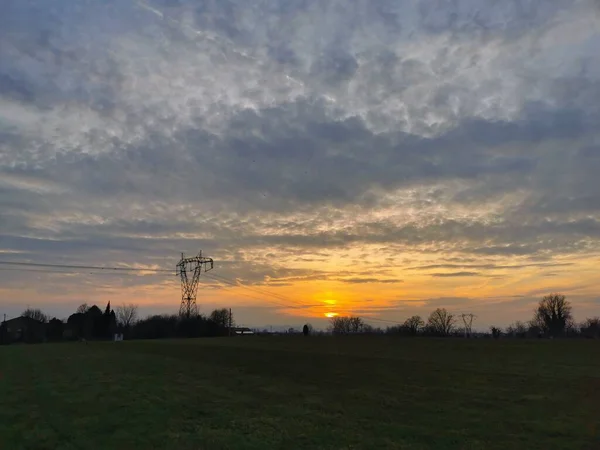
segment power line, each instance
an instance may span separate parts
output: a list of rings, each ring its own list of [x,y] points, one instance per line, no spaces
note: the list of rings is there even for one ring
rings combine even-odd
[[[305,305],[303,305],[290,299],[289,298],[279,294],[275,294],[264,291],[254,287],[250,287],[239,282],[229,280],[224,277],[215,275],[214,272],[210,274],[206,274],[205,276],[214,280],[222,282],[234,287],[238,287],[243,288],[265,295],[270,295],[285,301],[291,302],[302,306],[297,306],[287,305],[275,302],[261,298],[260,300],[262,300],[285,307],[299,309],[305,307]],[[377,318],[357,316],[366,321],[375,321],[384,323],[397,324],[403,324],[403,322]],[[252,297],[245,295],[251,298],[257,299],[256,297]]]
[[[258,288],[254,286],[245,285],[238,281],[239,280],[233,281],[227,279],[227,278],[211,273],[211,277],[213,277],[224,282],[234,283],[237,286],[245,288],[263,295],[267,295],[279,300],[290,302],[294,303],[298,305],[304,306],[303,304],[296,301],[290,299],[280,294],[272,293]]]
[[[99,270],[108,271],[140,272],[153,272],[170,273],[174,274],[173,270],[161,269],[131,268],[129,267],[113,267],[99,266],[77,265],[55,264],[26,262],[6,261],[0,261],[0,265],[23,266],[52,268],[73,269]]]
[[[80,270],[62,270],[40,269],[34,269],[6,267],[0,267],[0,271],[31,272],[37,273],[56,274],[77,275],[75,274],[86,275],[101,275],[124,276],[128,276],[139,275],[131,272],[108,272],[104,271],[96,272],[91,272]],[[165,273],[158,273],[151,276],[159,276],[163,277],[170,276]]]
[[[65,274],[72,274],[83,273],[93,275],[115,275],[119,273],[122,275],[138,272],[151,272],[155,274],[173,274],[173,271],[166,269],[155,269],[120,267],[86,265],[75,265],[40,263],[9,261],[0,261],[0,265],[8,266],[31,267],[37,267],[43,269],[20,269],[13,267],[0,267],[0,270],[11,271]],[[240,294],[255,300],[261,300],[282,307],[294,309],[304,309],[308,306],[282,295],[274,293],[252,286],[245,285],[238,280],[234,281],[230,280],[225,277],[212,273],[204,275],[215,281],[227,284],[232,287],[236,287],[248,290],[252,293],[270,297],[278,301],[258,297],[251,295],[240,293]],[[374,321],[383,323],[398,324],[403,324],[401,322],[385,319],[357,316],[366,321]],[[88,270],[95,270],[101,272],[87,272]],[[49,270],[51,269],[69,269],[67,270]]]
[[[248,294],[244,293],[238,293],[239,295],[243,295],[247,297],[251,298],[255,300],[265,301],[282,307],[296,309],[300,309],[302,306],[294,306],[281,303]],[[233,287],[245,288],[252,291],[248,286],[244,285],[225,279],[218,279],[212,274],[204,274],[205,277],[213,279],[214,281],[218,281],[226,284]]]

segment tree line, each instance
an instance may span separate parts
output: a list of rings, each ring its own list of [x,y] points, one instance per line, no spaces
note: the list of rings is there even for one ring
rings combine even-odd
[[[563,294],[551,294],[542,298],[533,312],[533,317],[527,322],[518,321],[504,329],[496,326],[490,327],[489,335],[495,338],[503,336],[523,338],[530,337],[573,337],[600,338],[600,317],[589,318],[578,324],[574,320],[572,312],[572,306]],[[409,336],[426,335],[443,337],[457,335],[464,335],[464,329],[460,325],[457,316],[443,308],[438,308],[429,315],[426,321],[418,314],[408,318],[401,324],[389,327],[384,330],[372,326],[365,322],[363,318],[353,316],[345,317],[336,316],[330,319],[330,331],[334,334],[391,334]]]
[[[55,317],[51,319],[40,309],[28,308],[22,312],[20,317],[32,319],[43,328],[36,327],[36,331],[42,331],[42,335],[37,335],[37,340],[57,341],[66,340],[112,340],[115,335],[121,335],[127,339],[146,339],[188,337],[221,336],[229,334],[230,328],[234,326],[233,315],[229,309],[216,309],[206,316],[200,314],[189,317],[165,314],[161,315],[152,315],[139,320],[139,307],[133,303],[120,305],[112,309],[109,301],[103,312],[97,305],[82,304],[65,320],[61,320]]]

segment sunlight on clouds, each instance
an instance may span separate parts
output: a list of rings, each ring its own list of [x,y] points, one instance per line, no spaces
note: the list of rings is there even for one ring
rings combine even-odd
[[[353,314],[397,320],[442,306],[458,311],[475,311],[483,322],[514,320],[547,290],[560,290],[576,300],[584,312],[593,308],[600,229],[599,139],[600,61],[597,54],[600,11],[594,1],[498,2],[376,2],[358,0],[354,9],[339,1],[275,2],[261,5],[147,1],[85,4],[76,8],[64,1],[50,8],[43,2],[13,2],[0,10],[0,116],[0,253],[49,263],[55,261],[172,270],[181,251],[194,254],[200,248],[215,260],[215,272],[231,281],[235,287],[203,278],[199,299],[202,311],[220,305],[242,308],[256,325],[263,320],[324,320],[332,314]],[[141,276],[101,278],[1,271],[2,297],[28,303],[33,299],[50,304],[137,301],[150,311],[176,311],[180,294],[177,278],[165,280],[145,271]]]

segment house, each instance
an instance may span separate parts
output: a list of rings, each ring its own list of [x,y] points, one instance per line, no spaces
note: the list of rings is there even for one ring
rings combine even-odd
[[[42,342],[45,340],[46,332],[46,324],[33,318],[20,316],[3,322],[0,326],[0,342],[4,344],[17,343],[22,342],[29,343]]]
[[[244,327],[235,327],[237,328],[232,328],[232,332],[236,335],[253,335],[254,333],[250,328]]]

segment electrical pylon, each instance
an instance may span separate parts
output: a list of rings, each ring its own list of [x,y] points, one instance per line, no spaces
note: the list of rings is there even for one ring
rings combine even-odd
[[[213,258],[202,257],[202,250],[196,257],[186,258],[183,253],[180,261],[176,266],[176,270],[181,279],[182,297],[179,314],[183,317],[187,318],[198,315],[198,311],[196,301],[197,290],[202,269],[206,272],[214,267]]]
[[[472,325],[473,321],[476,317],[476,315],[472,314],[462,314],[461,316],[463,320],[464,324],[464,329],[465,337],[467,338],[471,337],[472,329]]]

